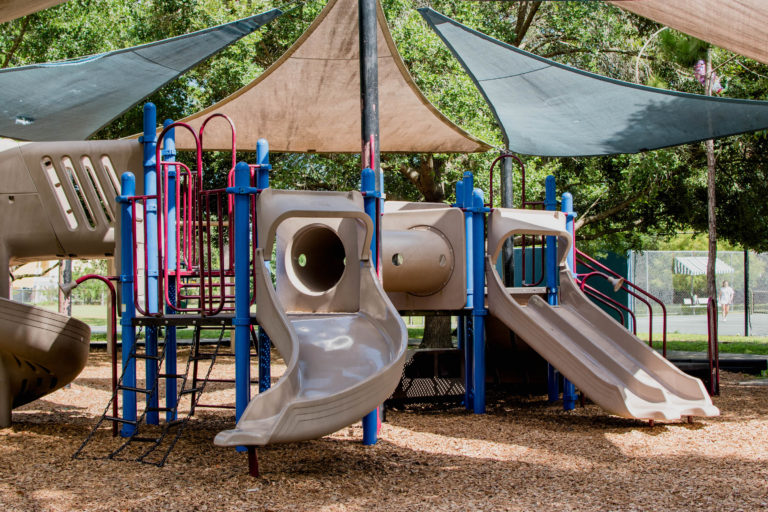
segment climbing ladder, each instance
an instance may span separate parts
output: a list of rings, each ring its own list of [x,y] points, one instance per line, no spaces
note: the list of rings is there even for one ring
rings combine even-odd
[[[229,355],[220,351],[225,333],[232,329],[231,325],[221,324],[219,337],[212,349],[202,350],[201,333],[204,326],[200,324],[195,324],[192,344],[184,373],[169,374],[161,371],[166,355],[165,347],[159,355],[152,355],[139,351],[138,344],[130,358],[103,413],[89,434],[74,454],[73,458],[85,458],[86,447],[96,438],[95,434],[105,422],[116,423],[133,427],[120,445],[105,454],[89,457],[95,459],[131,460],[160,467],[164,465],[183,432],[185,427],[197,407],[212,407],[198,403],[209,382],[235,382],[229,379],[211,379],[211,374],[218,357]],[[146,405],[139,417],[134,420],[108,414],[119,392],[128,391],[147,396]],[[123,385],[126,368],[140,361],[157,366],[156,379],[150,383],[145,383],[144,387]],[[157,402],[151,399],[159,396],[159,379],[178,379],[180,383],[173,407],[159,407],[148,405]],[[158,425],[147,425],[146,416],[148,412],[166,412],[166,420]],[[182,401],[189,398],[187,411],[179,418]],[[251,328],[251,344],[253,349],[258,346],[255,331]],[[203,365],[203,377],[198,376],[201,362],[208,362],[207,366]],[[136,454],[133,458],[119,456],[129,452]],[[217,405],[216,408],[234,408],[234,406]],[[130,451],[133,446],[142,446],[141,449]],[[166,393],[177,390],[165,389]]]

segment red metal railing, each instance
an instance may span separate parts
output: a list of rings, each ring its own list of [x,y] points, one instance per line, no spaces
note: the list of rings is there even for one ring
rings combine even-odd
[[[215,114],[204,120],[198,133],[187,123],[178,122],[167,125],[157,138],[161,142],[168,131],[177,127],[190,131],[195,143],[195,169],[181,162],[161,160],[161,143],[156,147],[157,177],[157,194],[129,198],[134,220],[132,228],[134,261],[134,301],[140,314],[148,316],[148,302],[145,291],[149,288],[148,255],[146,249],[139,255],[139,245],[148,238],[146,219],[148,201],[156,200],[159,207],[157,213],[158,259],[159,270],[158,289],[159,298],[173,311],[180,313],[196,313],[207,316],[234,310],[234,232],[234,213],[230,196],[224,188],[206,190],[204,186],[202,157],[203,135],[206,126],[213,118],[220,117],[227,121],[231,130],[232,165],[227,174],[230,186],[236,161],[236,133],[232,121],[224,114]],[[175,227],[175,242],[172,247],[165,247],[170,238],[168,220],[172,215]],[[251,199],[252,237],[256,238],[255,197]],[[257,166],[251,166],[251,186],[255,185]],[[175,192],[176,202],[175,211],[171,211],[170,194]],[[171,256],[175,256],[175,268],[171,263]],[[254,289],[251,302],[256,302]],[[175,184],[170,180],[175,173]]]
[[[719,362],[718,326],[717,324],[718,314],[717,301],[712,297],[710,297],[707,304],[708,342],[709,381],[709,390],[710,395],[720,395]]]
[[[593,272],[598,272],[607,274],[613,277],[624,279],[624,283],[621,289],[642,302],[648,307],[649,313],[649,345],[653,348],[653,309],[650,303],[646,298],[656,303],[661,307],[662,313],[662,355],[666,358],[667,346],[667,315],[666,308],[662,301],[650,293],[633,283],[627,280],[622,276],[578,249],[575,249],[576,262]],[[633,326],[636,326],[635,318],[633,313]]]

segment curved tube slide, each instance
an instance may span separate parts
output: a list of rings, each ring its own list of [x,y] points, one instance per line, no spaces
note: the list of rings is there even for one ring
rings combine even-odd
[[[495,248],[495,253],[486,257],[489,310],[597,404],[609,412],[622,417],[661,420],[672,420],[687,416],[718,416],[720,411],[713,404],[701,381],[685,374],[636,337],[590,301],[577,286],[569,270],[563,266],[565,254],[560,251],[560,306],[551,306],[539,296],[531,296],[525,304],[515,300],[513,290],[506,289],[494,266],[502,242],[512,234],[536,231],[534,219],[528,214],[524,226],[515,220],[516,210],[495,210],[489,225],[489,249]],[[541,212],[540,234],[559,236],[560,247],[571,239],[565,230],[554,225],[556,212]]]
[[[259,199],[259,217],[264,226],[272,226],[258,239],[269,245],[256,251],[257,320],[286,362],[286,372],[273,387],[252,399],[234,429],[220,432],[213,441],[220,446],[248,446],[313,439],[332,433],[359,420],[378,406],[392,393],[401,378],[407,344],[407,329],[376,277],[369,257],[370,223],[362,212],[362,197],[334,193],[311,193],[266,190]],[[265,263],[265,254],[271,255],[275,232],[278,239],[277,291]],[[307,209],[313,199],[319,206],[314,213]]]

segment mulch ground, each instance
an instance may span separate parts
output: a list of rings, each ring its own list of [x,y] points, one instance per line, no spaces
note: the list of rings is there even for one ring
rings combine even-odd
[[[165,511],[218,510],[375,510],[400,511],[433,510],[664,510],[768,511],[768,386],[739,386],[748,376],[723,373],[721,395],[713,400],[722,412],[722,417],[650,426],[645,422],[612,417],[592,404],[568,413],[538,397],[493,397],[485,415],[476,416],[459,409],[444,411],[389,411],[376,447],[361,446],[362,430],[358,424],[316,441],[271,446],[259,449],[261,478],[248,477],[246,455],[212,445],[214,434],[234,425],[231,411],[199,408],[163,468],[125,460],[71,459],[103,411],[110,396],[108,356],[97,351],[80,377],[72,385],[13,412],[13,427],[0,430],[0,511],[84,510],[160,510]],[[88,446],[87,455],[96,455],[117,445],[105,426]],[[233,400],[232,392],[212,385],[202,401],[221,404]],[[231,376],[233,363],[218,363],[215,372]]]

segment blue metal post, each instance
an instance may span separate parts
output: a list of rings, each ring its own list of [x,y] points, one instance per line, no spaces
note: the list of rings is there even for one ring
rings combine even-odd
[[[136,340],[133,322],[135,316],[133,270],[133,243],[132,230],[133,222],[130,197],[135,196],[135,176],[128,171],[121,175],[121,195],[116,198],[120,206],[120,239],[121,243],[120,262],[120,276],[122,303],[123,312],[121,318],[122,343],[121,354],[123,373],[122,382],[125,387],[136,388],[136,363],[132,355],[135,349]],[[122,396],[122,418],[128,421],[136,421],[137,415],[136,392],[123,389]],[[121,436],[128,437],[135,432],[135,426],[124,422],[121,429]]]
[[[466,344],[466,325],[464,316],[460,315],[457,319],[457,348],[463,351]],[[456,184],[456,192],[455,190],[456,203],[454,206],[461,208],[463,205],[463,181],[459,180]],[[465,383],[465,389],[467,389],[466,382]]]
[[[461,185],[457,185],[457,204],[464,210],[465,220],[465,243],[467,287],[467,301],[464,309],[472,311],[474,303],[474,236],[472,207],[474,186],[472,173],[467,171],[463,176]],[[465,407],[469,410],[474,410],[474,380],[473,373],[474,369],[473,358],[474,332],[473,325],[474,317],[464,316],[464,335],[465,375]]]
[[[575,243],[575,232],[574,219],[576,214],[573,210],[573,199],[572,194],[566,192],[562,194],[561,207],[562,211],[566,214],[566,229],[571,235],[573,241],[568,253],[567,261],[571,271],[574,275],[576,274],[574,245]],[[563,406],[564,410],[574,410],[577,397],[573,383],[564,378],[563,381]]]
[[[546,263],[546,275],[547,297],[549,305],[557,305],[557,236],[547,236],[545,253]],[[560,391],[559,389],[558,372],[552,365],[548,363],[547,368],[547,376],[548,402],[554,402],[558,400]],[[548,211],[556,211],[557,207],[556,192],[556,184],[554,176],[548,175],[545,180],[545,209]]]
[[[158,204],[156,199],[146,199],[146,234],[145,249],[147,253],[147,287],[146,291],[147,301],[147,314],[153,314],[159,312],[158,295],[158,253],[157,208]],[[144,146],[144,195],[153,195],[157,194],[156,173],[156,109],[153,103],[144,104],[143,133],[142,142]],[[155,386],[155,392],[147,395],[147,404],[146,423],[151,424],[159,424],[158,406],[157,363],[148,359],[145,366],[146,384],[148,388]],[[158,352],[157,327],[147,326],[145,330],[146,353],[150,356],[156,356]]]
[[[250,287],[250,253],[249,249],[250,233],[250,197],[249,193],[250,185],[250,169],[247,163],[240,162],[236,165],[235,172],[234,224],[235,236],[235,316],[233,320],[235,331],[235,354],[236,374],[235,378],[236,396],[236,421],[240,418],[250,400],[250,302],[251,298]]]
[[[476,187],[473,192],[472,212],[473,244],[473,280],[474,288],[472,322],[472,346],[473,412],[479,414],[485,414],[485,342],[484,335],[486,310],[485,303],[485,214],[488,210],[484,206],[483,191]]]
[[[165,373],[170,376],[165,378],[166,400],[166,421],[172,421],[177,419],[177,381],[175,376],[177,372],[177,350],[176,327],[168,325],[166,329],[165,340]],[[168,235],[166,241],[165,253],[167,257],[167,266],[170,273],[177,269],[176,252],[176,207],[177,203],[176,190],[177,171],[175,167],[168,167],[168,187],[165,191],[168,203],[168,209],[166,221]],[[175,128],[171,128],[165,135],[163,142],[162,159],[169,162],[176,160],[175,134]],[[168,284],[168,295],[172,304],[176,305],[175,301],[177,284],[175,276],[170,276]],[[171,314],[175,311],[166,304],[165,309],[166,314]],[[165,128],[171,124],[173,120],[168,119],[163,122]]]
[[[365,212],[373,220],[373,230],[370,249],[371,249],[371,258],[376,266],[378,263],[378,250],[377,243],[378,233],[376,232],[377,220],[377,203],[381,194],[377,191],[375,171],[370,168],[366,168],[361,171],[361,191],[364,195],[363,199]],[[365,415],[362,420],[363,428],[363,445],[375,445],[377,441],[378,419],[378,407],[377,409]]]
[[[259,382],[259,392],[263,392],[271,387],[271,342],[266,332],[260,327],[258,333]],[[257,189],[265,189],[269,187],[269,173],[271,166],[269,163],[269,148],[267,140],[262,138],[257,141],[257,163],[260,166],[257,171],[256,182]]]

